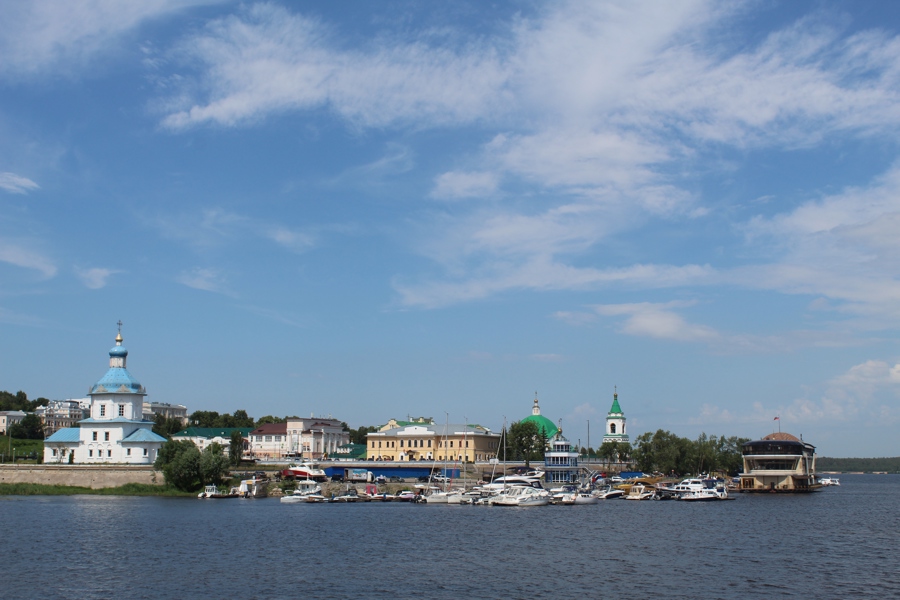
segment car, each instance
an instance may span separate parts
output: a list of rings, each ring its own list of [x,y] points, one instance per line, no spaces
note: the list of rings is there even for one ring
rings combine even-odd
[[[419,476],[417,479],[418,482],[424,482],[426,483],[430,481],[430,477],[428,476]]]
[[[344,482],[344,477],[341,475],[332,475],[331,477],[331,481],[333,482],[337,482],[341,483]]]
[[[433,482],[442,483],[446,483],[450,481],[449,477],[438,475],[435,476],[431,478]]]
[[[383,475],[379,475],[375,478],[375,482],[381,484],[385,483],[389,480]]]
[[[400,483],[404,481],[402,477],[396,476],[391,476],[389,479],[390,482],[396,483]]]

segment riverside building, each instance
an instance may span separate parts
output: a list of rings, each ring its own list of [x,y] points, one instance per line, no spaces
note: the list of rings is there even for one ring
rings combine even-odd
[[[109,368],[105,375],[91,387],[89,394],[90,400],[89,417],[78,421],[78,428],[62,427],[44,441],[44,464],[115,464],[152,465],[160,448],[166,439],[152,432],[153,422],[143,419],[143,401],[148,392],[125,368],[128,352],[122,344],[121,325],[119,321],[119,331],[115,340],[115,345],[109,352]]]
[[[489,429],[476,424],[438,424],[413,423],[367,434],[367,455],[369,460],[384,461],[431,461],[438,460],[472,462],[486,461],[497,457],[500,436]]]

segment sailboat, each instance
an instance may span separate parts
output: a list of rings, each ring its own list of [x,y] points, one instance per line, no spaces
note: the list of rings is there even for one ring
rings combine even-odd
[[[448,504],[448,493],[449,484],[445,479],[443,483],[443,488],[436,491],[428,491],[423,499],[427,503],[439,503]],[[440,446],[443,448],[444,463],[443,473],[446,478],[447,472],[447,461],[449,426],[449,413],[444,413],[447,415],[443,439]],[[432,468],[432,476],[433,478],[434,468],[437,462],[436,454]],[[430,476],[428,490],[432,490],[431,481]]]

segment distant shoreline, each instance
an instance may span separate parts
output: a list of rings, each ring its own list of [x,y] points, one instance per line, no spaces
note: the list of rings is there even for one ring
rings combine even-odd
[[[121,486],[95,489],[77,486],[40,484],[34,483],[0,483],[0,496],[46,496],[79,495],[126,496],[192,497],[196,496],[196,492],[184,492],[165,486],[129,483]]]

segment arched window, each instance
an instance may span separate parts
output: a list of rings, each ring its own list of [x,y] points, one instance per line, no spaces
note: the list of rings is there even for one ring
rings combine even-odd
[[[616,432],[616,425],[615,423],[611,423],[610,426],[610,432],[611,434],[615,434]]]

